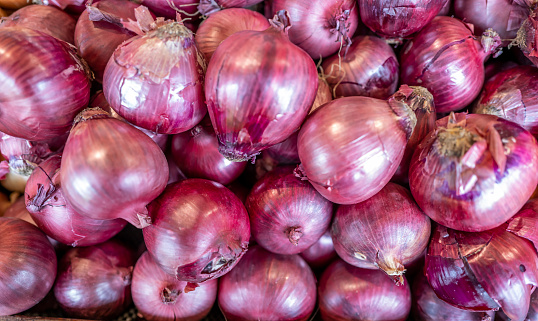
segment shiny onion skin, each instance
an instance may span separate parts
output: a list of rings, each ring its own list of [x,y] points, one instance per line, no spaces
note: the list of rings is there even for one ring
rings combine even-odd
[[[111,238],[122,230],[125,226],[127,222],[121,219],[107,220],[95,220],[84,216],[75,211],[65,200],[60,183],[60,173],[61,155],[54,155],[49,158],[40,164],[30,177],[26,186],[25,195],[25,200],[26,206],[37,226],[50,237],[64,244],[74,246],[90,246],[104,242]]]
[[[52,246],[44,234],[36,227],[20,219],[4,217],[0,217],[0,254],[2,258],[0,265],[0,307],[0,316],[5,316],[20,313],[34,306],[42,300],[53,286],[57,269],[57,258]]]
[[[85,6],[87,1],[83,0],[33,0],[35,1],[39,4],[41,4],[49,6],[54,6],[63,10],[67,12],[72,13],[76,15],[80,14],[85,10]]]
[[[402,158],[407,141],[414,129],[416,118],[410,106],[403,102],[399,93],[387,101],[361,96],[339,98],[328,103],[309,116],[300,130],[297,144],[301,164],[297,174],[309,180],[319,193],[334,203],[343,204],[353,204],[366,200],[382,189],[388,182],[396,170]]]
[[[538,199],[530,199],[522,208],[522,209],[507,222],[508,224],[507,231],[526,239],[532,242],[537,250],[538,248]]]
[[[113,118],[99,108],[88,108],[78,115],[65,147],[61,164],[61,184],[64,196],[73,209],[81,214],[93,219],[109,219],[122,218],[137,227],[141,228],[151,224],[146,205],[158,196],[165,188],[169,177],[167,161],[161,149],[146,135],[129,124]]]
[[[43,32],[71,44],[74,44],[74,33],[76,21],[73,17],[57,8],[48,6],[38,5],[29,5],[18,10],[13,13],[6,19],[0,21],[0,28],[7,27],[16,27],[14,26],[24,27]]]
[[[519,66],[500,72],[487,82],[484,87],[477,103],[473,109],[473,113],[490,114],[509,120],[516,123],[526,129],[537,138],[538,136],[538,93],[536,89],[538,88],[538,68],[531,66]]]
[[[178,12],[175,10],[180,10],[181,16],[192,17],[196,17],[199,15],[197,6],[199,5],[200,0],[143,0],[139,3],[147,7],[159,17],[164,17],[170,19],[175,19]]]
[[[252,6],[264,1],[262,0],[200,0],[200,3],[198,7],[199,12],[203,15],[208,16],[216,13],[224,9],[231,8],[244,8]]]
[[[315,99],[318,81],[316,67],[311,58],[302,50],[290,42],[287,35],[290,24],[288,12],[282,11],[271,20],[271,27],[264,31],[243,31],[235,33],[224,40],[216,50],[209,63],[206,75],[205,90],[209,114],[219,141],[219,151],[228,159],[234,161],[244,161],[252,159],[263,150],[284,140],[300,127]]]
[[[219,183],[203,179],[188,179],[168,186],[162,194],[148,206],[153,221],[152,225],[143,229],[143,233],[146,246],[149,252],[163,271],[181,281],[186,281],[190,283],[186,289],[193,287],[198,283],[217,278],[227,273],[236,265],[247,250],[250,234],[250,227],[247,213],[242,202],[230,191]]]
[[[105,97],[115,111],[130,123],[160,134],[174,134],[186,131],[200,122],[207,112],[204,104],[203,87],[204,74],[206,67],[205,60],[196,47],[193,33],[180,22],[158,18],[155,22],[147,8],[142,6],[134,10],[138,20],[130,28],[139,28],[138,35],[124,42],[115,50],[106,67],[103,78],[103,89]]]
[[[389,182],[381,191],[365,201],[352,205],[343,205],[339,206],[334,217],[331,229],[331,233],[336,251],[340,257],[349,264],[362,268],[371,269],[380,269],[401,285],[404,281],[403,275],[406,270],[405,266],[420,258],[427,246],[431,231],[430,219],[421,210],[414,201],[409,191],[402,186]]]
[[[438,225],[432,235],[425,262],[425,274],[429,283],[439,298],[455,306],[472,311],[490,311],[502,308],[503,312],[514,321],[524,321],[529,307],[530,297],[538,283],[538,256],[531,242],[506,231],[504,226],[478,233],[461,232]]]
[[[338,256],[335,250],[329,228],[321,237],[319,240],[307,249],[301,252],[300,255],[313,269],[322,269],[329,265],[332,261],[336,259]]]
[[[270,27],[268,20],[261,14],[251,10],[240,8],[230,8],[212,14],[200,24],[195,36],[195,41],[198,48],[205,58],[208,63],[214,52],[221,42],[231,35],[237,32],[247,30],[263,31]]]
[[[344,57],[336,54],[324,60],[322,64],[328,82],[336,98],[351,96],[365,96],[382,99],[386,99],[396,91],[398,83],[398,76],[399,66],[397,58],[392,48],[383,40],[374,36],[359,36],[352,39],[353,43]]]
[[[402,49],[400,55],[400,82],[410,85],[422,86],[428,89],[434,96],[437,111],[441,113],[458,110],[465,107],[475,99],[480,92],[484,81],[484,62],[487,57],[494,52],[501,43],[499,37],[493,33],[488,33],[487,37],[482,37],[482,45],[479,40],[475,40],[472,32],[466,24],[459,20],[451,17],[437,16],[409,41]]]
[[[287,320],[308,321],[315,307],[316,299],[316,280],[308,264],[299,255],[280,255],[269,252],[258,246],[252,246],[238,265],[229,273],[219,280],[218,304],[227,321],[252,320],[274,321]]]
[[[443,8],[448,0],[416,0],[412,1],[404,0],[359,0],[359,9],[362,22],[378,35],[388,38],[405,38],[419,31],[433,19]]]
[[[531,296],[530,307],[526,317],[525,321],[538,321],[538,291],[535,290]],[[507,321],[512,321],[501,311],[495,314],[498,316],[498,320]]]
[[[193,321],[203,319],[210,311],[217,296],[217,280],[210,280],[201,284],[195,291],[187,292],[183,292],[187,282],[177,280],[160,269],[148,252],[144,252],[138,260],[134,269],[131,288],[133,301],[139,313],[143,316],[144,320],[151,321],[167,321],[174,320]]]
[[[411,161],[409,173],[409,185],[414,198],[423,211],[433,220],[447,227],[463,231],[478,232],[497,227],[516,214],[530,197],[538,183],[538,146],[535,139],[530,133],[514,123],[492,115],[453,114],[437,121],[437,129],[429,134],[417,148]]]
[[[294,166],[278,167],[264,176],[255,184],[247,198],[245,205],[250,217],[251,232],[255,242],[267,250],[279,254],[297,254],[314,245],[328,228],[332,218],[333,210],[333,204],[318,193],[310,184],[294,176]]]
[[[484,312],[476,312],[464,310],[453,306],[438,298],[425,277],[421,272],[415,279],[412,286],[413,302],[412,313],[415,321],[452,321],[456,320],[475,321],[493,321],[496,313],[492,311]]]
[[[327,321],[350,320],[380,320],[405,321],[411,309],[411,294],[409,285],[406,280],[403,285],[398,286],[385,274],[378,270],[361,269],[350,265],[341,260],[336,260],[322,274],[318,287],[318,302],[322,319]]]
[[[71,249],[63,256],[59,263],[57,280],[54,286],[54,294],[62,309],[70,316],[78,318],[95,319],[109,319],[121,314],[131,303],[131,286],[132,272],[136,259],[131,249],[116,240],[111,240],[104,243],[88,247],[79,247]]]
[[[68,132],[76,115],[87,105],[90,97],[90,80],[82,63],[68,44],[44,33],[21,27],[0,28],[0,51],[4,53],[0,62],[0,83],[4,84],[0,93],[0,131],[9,135],[33,141],[48,140]]]
[[[218,146],[218,141],[209,118],[204,118],[201,123],[190,130],[173,136],[172,139],[171,151],[174,159],[180,170],[189,178],[202,178],[212,180],[227,185],[239,177],[246,167],[246,162],[232,162],[219,153]]]

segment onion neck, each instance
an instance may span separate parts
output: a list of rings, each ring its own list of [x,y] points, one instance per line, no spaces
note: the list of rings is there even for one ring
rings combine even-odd
[[[293,227],[288,227],[285,232],[286,236],[287,234],[288,239],[293,245],[298,246],[299,241],[303,235],[302,228],[299,226],[291,226]]]
[[[482,61],[485,61],[492,53],[496,58],[502,52],[497,49],[502,45],[502,41],[499,35],[493,29],[489,28],[490,29],[485,30],[481,38],[481,43],[483,50],[481,51],[482,57]]]
[[[401,98],[401,89],[391,97],[388,101],[389,106],[392,110],[398,117],[398,119],[404,130],[406,134],[407,140],[409,140],[415,128],[417,123],[417,119],[416,115],[414,111],[411,107],[406,100]],[[406,97],[407,95],[403,96]]]
[[[475,135],[464,127],[457,126],[452,128],[443,128],[439,130],[435,146],[438,152],[441,156],[448,157],[455,157],[459,159],[463,157],[475,142]]]
[[[94,107],[90,108],[85,109],[76,116],[73,123],[73,127],[82,122],[95,119],[105,119],[110,117],[110,116],[107,112],[102,109],[98,107]]]
[[[288,11],[284,10],[279,10],[272,19],[269,19],[269,22],[272,28],[270,28],[286,35],[287,37],[289,28],[292,27],[291,20]]]
[[[346,55],[348,50],[352,43],[352,41],[348,34],[349,30],[350,23],[348,23],[351,11],[350,9],[344,10],[340,7],[335,14],[329,18],[329,24],[332,28],[330,30],[331,33],[335,33],[337,36],[336,42],[341,42],[346,49],[344,53],[344,57]]]

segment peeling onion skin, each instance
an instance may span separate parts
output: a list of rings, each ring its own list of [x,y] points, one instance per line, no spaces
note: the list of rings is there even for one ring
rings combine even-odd
[[[329,228],[321,237],[319,240],[307,249],[301,252],[300,255],[313,269],[323,269],[328,266],[331,262],[335,260],[338,256],[335,250]]]
[[[230,191],[219,183],[203,179],[188,179],[168,186],[162,194],[148,206],[153,221],[152,225],[143,229],[144,241],[149,252],[157,263],[165,272],[181,281],[185,281],[195,284],[219,277],[229,272],[240,260],[247,249],[250,236],[250,226],[247,212],[242,202]]]
[[[525,321],[538,321],[538,291],[535,290],[531,296],[530,307],[527,315]],[[497,317],[498,315],[498,320],[507,321],[511,321],[501,310],[496,313]]]
[[[478,232],[497,227],[516,214],[531,196],[538,182],[538,146],[534,137],[527,131],[516,124],[495,116],[459,113],[451,115],[437,121],[437,129],[429,134],[418,147],[411,162],[409,174],[411,192],[421,209],[433,220],[447,227],[468,232]]]
[[[131,288],[133,301],[139,312],[145,320],[152,321],[168,321],[172,320],[191,321],[201,320],[209,313],[217,296],[217,280],[210,280],[201,284],[196,290],[186,293],[183,291],[187,282],[177,280],[160,269],[148,252],[144,252],[138,260],[133,272],[133,278]]]
[[[318,87],[316,97],[309,112],[309,114],[310,114],[323,105],[333,100],[333,97],[331,89],[326,79],[326,77],[320,75],[319,77],[318,75]]]
[[[243,8],[249,7],[257,4],[264,1],[262,0],[200,0],[200,5],[199,3],[198,9],[201,14],[205,16],[209,16],[224,10],[224,9]]]
[[[355,320],[380,320],[405,321],[411,309],[411,291],[407,281],[399,287],[382,271],[357,268],[348,264],[341,260],[336,260],[323,273],[319,282],[318,291],[318,300],[322,319],[326,321]]]
[[[287,31],[290,27],[288,14],[284,10],[272,20],[272,26],[264,31],[244,31],[238,32],[225,39],[219,46],[212,57],[207,70],[205,88],[209,114],[219,141],[219,151],[227,158],[233,161],[243,161],[252,159],[263,150],[283,141],[299,128],[311,107],[316,95],[318,79],[316,67],[312,59],[301,49],[290,42],[287,36]],[[253,62],[245,65],[245,61]]]
[[[20,313],[38,304],[47,294],[54,284],[57,270],[57,260],[55,251],[43,232],[31,224],[20,219],[4,217],[0,217],[0,252],[3,262],[0,266],[0,273],[2,280],[0,284],[0,316],[5,316]]]
[[[166,186],[169,176],[167,161],[161,149],[148,136],[132,126],[124,122],[113,118],[99,108],[88,108],[78,115],[65,147],[61,164],[61,184],[64,196],[73,209],[81,214],[93,219],[109,219],[122,218],[137,227],[141,228],[151,224],[146,206],[162,192]]]
[[[538,199],[530,199],[522,208],[518,213],[508,220],[508,224],[507,231],[524,238],[532,242],[538,250]]]
[[[0,131],[9,135],[33,141],[39,141],[51,139],[64,134],[68,132],[76,115],[87,105],[90,97],[90,80],[82,63],[68,44],[44,33],[21,27],[0,28],[0,50],[4,52],[0,65],[0,83],[5,84],[0,93]]]
[[[414,201],[409,191],[402,186],[389,182],[382,190],[367,200],[353,205],[339,205],[333,220],[331,231],[335,249],[339,256],[349,264],[362,268],[371,269],[380,269],[386,273],[399,284],[403,284],[403,275],[405,271],[405,266],[411,263],[422,255],[428,244],[431,231],[430,219],[421,210]]]
[[[489,311],[502,308],[504,313],[515,321],[524,321],[529,307],[530,297],[538,282],[538,256],[531,242],[506,231],[504,226],[478,233],[461,232],[438,225],[432,236],[425,262],[425,274],[431,286],[439,298],[451,304],[470,311]]]
[[[235,269],[220,279],[218,295],[219,306],[226,319],[230,321],[249,320],[261,320],[274,321],[287,320],[308,321],[315,307],[316,299],[316,283],[315,276],[306,262],[299,255],[280,255],[269,252],[258,246],[252,246]]]
[[[538,8],[535,8],[529,15],[523,23],[517,33],[518,35],[515,40],[515,44],[519,47],[525,56],[527,58],[536,66],[538,67],[538,17],[537,13]]]
[[[167,0],[142,0],[140,4],[147,7],[159,17],[164,17],[170,19],[175,19],[177,13],[174,8],[170,6]],[[196,17],[199,15],[196,14],[198,5],[200,0],[171,0],[175,7],[182,11],[186,12],[189,16]],[[181,16],[184,16],[183,12]]]
[[[317,242],[330,225],[333,212],[333,204],[322,196],[307,182],[294,176],[294,166],[279,167],[263,176],[253,187],[247,199],[245,205],[250,217],[251,231],[254,241],[267,250],[279,254],[297,254],[305,250]]]

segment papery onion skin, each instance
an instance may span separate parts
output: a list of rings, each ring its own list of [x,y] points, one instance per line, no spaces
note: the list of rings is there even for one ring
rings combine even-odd
[[[57,8],[40,5],[29,5],[18,10],[10,15],[7,19],[0,21],[0,28],[7,27],[16,27],[14,26],[24,27],[43,32],[64,41],[73,44],[74,42],[75,19],[66,13]]]
[[[175,9],[177,9],[184,12],[180,12],[182,16],[198,17],[197,8],[200,0],[171,0],[170,2],[167,0],[142,0],[141,4],[147,7],[159,17],[164,17],[170,19],[175,19],[177,12]],[[173,3],[173,7],[168,3]]]
[[[133,278],[131,287],[133,300],[136,307],[145,320],[152,321],[187,320],[201,320],[209,313],[216,299],[217,293],[217,280],[210,280],[201,284],[195,291],[185,293],[186,282],[177,280],[160,269],[151,257],[151,255],[146,251],[138,260],[133,272]]]
[[[486,114],[491,114],[508,120],[516,123],[527,130],[536,137],[538,137],[538,93],[535,88],[538,88],[538,68],[531,66],[518,66],[513,68],[500,72],[487,82],[484,87],[476,105],[473,107],[473,113]]]
[[[365,96],[382,99],[386,99],[396,91],[398,83],[399,64],[396,56],[392,48],[383,40],[377,37],[371,36],[359,36],[352,39],[353,43],[344,56],[337,54],[325,59],[322,64],[326,78],[334,94],[335,98],[351,96]]]
[[[2,281],[0,285],[0,316],[5,316],[20,313],[32,307],[42,300],[53,286],[56,275],[57,261],[56,255],[52,246],[44,234],[36,227],[20,219],[4,217],[0,217],[0,253],[2,260],[0,267],[0,274]]]
[[[519,47],[525,56],[529,60],[536,66],[538,67],[538,32],[537,34],[538,26],[538,11],[537,13],[538,8],[534,8],[527,18],[522,24],[519,30],[518,30],[516,39],[512,42]]]
[[[21,8],[30,4],[31,3],[27,0],[1,0],[0,2],[0,6],[5,9],[14,10],[20,9]]]
[[[1,7],[0,10],[0,17],[7,17],[8,15]]]
[[[309,114],[311,113],[326,103],[330,102],[333,98],[332,92],[330,87],[327,81],[325,76],[319,76],[318,79],[318,87],[316,97],[309,112]]]
[[[332,224],[331,231],[335,249],[339,256],[349,264],[362,268],[371,269],[381,269],[397,282],[403,285],[403,275],[406,265],[414,261],[422,255],[428,244],[431,231],[430,220],[421,210],[414,201],[409,191],[402,186],[389,182],[381,191],[363,202],[352,205],[342,205],[338,207]]]
[[[463,231],[478,232],[497,227],[514,215],[522,207],[532,194],[538,182],[538,146],[535,139],[530,133],[514,123],[492,115],[460,114],[451,115],[437,121],[437,129],[429,134],[417,148],[411,161],[409,173],[409,182],[412,194],[420,207],[431,219],[447,227]]]
[[[284,11],[271,20],[272,26],[264,31],[241,31],[230,36],[221,43],[212,57],[207,70],[205,88],[209,114],[220,144],[219,151],[227,158],[233,161],[243,161],[251,159],[265,149],[286,139],[301,125],[315,99],[318,81],[316,67],[311,58],[301,49],[291,43],[287,36],[287,31],[290,27],[288,13]],[[245,61],[253,62],[245,65]]]
[[[49,6],[54,6],[68,12],[76,14],[81,14],[85,9],[86,1],[82,0],[35,0],[37,3]]]
[[[265,320],[269,321],[288,320],[308,320],[314,309],[316,301],[316,283],[314,275],[306,262],[299,255],[280,255],[269,252],[258,246],[252,246],[238,265],[229,273],[220,279],[218,295],[219,306],[226,319],[231,321],[240,320]]]
[[[316,191],[308,182],[302,181],[293,174],[294,166],[286,166],[277,168],[263,177],[255,184],[247,198],[245,205],[250,217],[251,231],[254,241],[267,250],[279,254],[298,254],[313,245],[323,234],[328,228],[332,218],[333,210],[333,205]]]
[[[336,260],[323,273],[319,282],[318,291],[318,298],[321,316],[323,320],[331,321],[342,320],[384,320],[405,321],[411,309],[411,292],[407,281],[402,285],[398,286],[385,274],[378,270],[361,269],[350,265],[341,260]]]
[[[131,287],[132,271],[136,260],[131,250],[121,243],[115,240],[110,241],[89,247],[79,247],[69,250],[60,260],[58,270],[58,277],[54,286],[54,294],[62,309],[70,316],[91,319],[103,319],[112,318],[122,313],[131,303]]]
[[[140,229],[150,224],[146,205],[158,196],[165,188],[169,177],[167,161],[161,149],[146,135],[129,124],[113,118],[99,108],[88,108],[78,116],[72,129],[64,150],[61,166],[61,184],[64,196],[70,205],[79,213],[93,219],[108,219],[123,218]]]
[[[522,208],[519,212],[507,221],[508,224],[507,231],[524,238],[532,242],[537,250],[538,248],[538,199],[530,199]]]
[[[195,41],[198,48],[203,54],[208,63],[216,49],[222,41],[231,35],[239,31],[250,30],[263,31],[270,27],[268,20],[261,14],[251,10],[240,8],[232,8],[220,11],[211,15],[200,24],[195,36]]]
[[[538,257],[532,243],[505,230],[507,226],[501,226],[497,228],[477,233],[460,232],[438,225],[432,235],[425,262],[425,274],[429,283],[439,298],[453,305],[472,311],[489,311],[501,308],[513,321],[524,321],[529,307],[530,296],[538,283]]]
[[[247,249],[250,236],[250,227],[247,212],[242,203],[234,194],[219,183],[203,179],[188,179],[168,186],[162,194],[148,206],[154,224],[143,229],[145,243],[149,252],[163,271],[181,281],[197,283],[220,277],[232,269],[240,260]]]
[[[321,237],[319,240],[307,249],[301,252],[300,255],[313,269],[320,269],[324,268],[330,264],[334,260],[335,260],[338,256],[335,250],[329,228]]]
[[[68,132],[77,113],[85,107],[90,97],[90,82],[84,66],[71,48],[65,43],[47,34],[21,27],[0,28],[0,51],[4,52],[0,67],[0,83],[6,84],[0,93],[0,131],[9,135],[33,141],[52,139]]]
[[[224,9],[231,8],[244,8],[252,6],[264,1],[262,0],[200,0],[200,5],[199,3],[198,9],[201,14],[205,16],[209,16],[214,14]]]

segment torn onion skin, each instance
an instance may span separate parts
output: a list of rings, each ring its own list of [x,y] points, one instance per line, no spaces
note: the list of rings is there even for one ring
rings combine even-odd
[[[538,255],[531,242],[506,231],[506,225],[478,233],[461,232],[437,225],[432,236],[425,262],[425,274],[429,283],[439,298],[455,306],[471,311],[491,311],[501,308],[510,319],[516,321],[524,321],[528,311],[531,294],[538,284]]]
[[[536,4],[528,16],[523,22],[517,33],[517,38],[512,42],[519,47],[525,56],[527,58],[536,66],[538,67],[538,32],[537,34],[538,26],[538,7]]]
[[[538,182],[538,146],[534,137],[519,125],[495,116],[462,113],[452,114],[437,121],[437,129],[431,132],[416,149],[411,162],[409,174],[411,192],[421,209],[433,220],[447,227],[463,231],[474,232],[484,231],[499,226],[519,211],[532,194]]]
[[[244,8],[252,6],[264,1],[262,0],[200,0],[200,4],[198,6],[198,10],[202,15],[207,16],[211,16],[219,12],[224,11],[224,9]]]
[[[165,0],[143,0],[139,3],[147,7],[159,17],[164,17],[170,19],[175,19],[178,12],[175,10],[177,9],[184,12],[180,12],[182,16],[191,17],[195,19],[200,15],[197,13],[198,9],[197,7],[200,1],[201,0],[169,0],[171,1]],[[170,6],[170,2],[174,5]]]
[[[523,207],[518,213],[508,220],[508,224],[507,231],[524,238],[532,242],[538,250],[538,199],[530,199]]]

